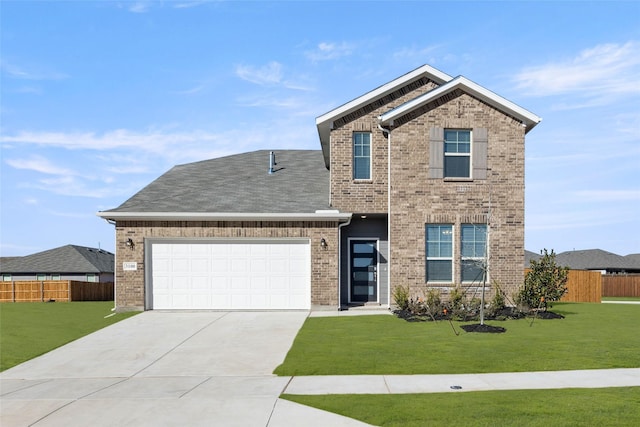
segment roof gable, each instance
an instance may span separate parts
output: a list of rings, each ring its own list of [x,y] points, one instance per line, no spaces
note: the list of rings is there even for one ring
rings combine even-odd
[[[542,119],[534,114],[523,108],[462,76],[458,76],[442,85],[379,116],[380,125],[388,125],[393,124],[393,121],[431,102],[456,90],[460,90],[486,103],[523,123],[526,128],[525,133],[529,131],[539,123]]]
[[[316,118],[316,124],[318,131],[326,165],[329,167],[330,147],[330,140],[329,136],[334,121],[380,99],[381,99],[397,90],[421,79],[426,78],[440,85],[451,80],[452,77],[428,65],[424,65],[416,69],[383,85]]]

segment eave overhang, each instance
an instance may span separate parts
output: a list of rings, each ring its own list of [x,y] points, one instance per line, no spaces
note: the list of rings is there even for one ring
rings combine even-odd
[[[525,134],[535,127],[542,120],[540,117],[462,76],[459,76],[454,79],[438,87],[379,116],[380,125],[385,126],[392,125],[394,120],[403,116],[433,101],[458,89],[488,104],[521,122],[525,128]]]
[[[316,124],[324,156],[325,164],[329,169],[330,161],[330,133],[335,120],[379,99],[384,97],[398,89],[422,78],[426,77],[440,85],[450,81],[452,77],[428,65],[424,65],[349,102],[316,118]]]
[[[96,215],[108,221],[268,221],[272,222],[283,221],[330,221],[347,222],[351,217],[352,213],[342,213],[338,211],[327,210],[325,211],[317,211],[313,213],[214,213],[192,212],[100,212]]]

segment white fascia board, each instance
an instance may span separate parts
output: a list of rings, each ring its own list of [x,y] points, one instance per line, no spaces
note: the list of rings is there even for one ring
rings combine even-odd
[[[106,220],[123,220],[139,221],[143,220],[154,221],[314,221],[318,220],[325,221],[346,221],[351,218],[352,213],[341,213],[337,211],[318,211],[314,213],[213,213],[191,212],[101,212],[96,213],[98,216]]]
[[[506,113],[515,117],[523,122],[527,128],[527,132],[540,122],[541,118],[527,110],[462,76],[459,76],[449,82],[422,95],[394,109],[379,116],[380,125],[390,124],[397,118],[438,98],[459,88],[479,99]]]
[[[384,96],[397,88],[402,86],[425,75],[438,84],[442,84],[451,81],[452,77],[428,65],[423,66],[381,86],[347,103],[316,118],[316,125],[319,126],[324,123],[332,121],[336,118],[340,117],[369,103],[374,100]]]
[[[428,65],[424,65],[361,96],[347,103],[316,118],[316,124],[321,144],[325,159],[326,166],[329,167],[329,138],[330,132],[333,126],[333,121],[342,116],[356,110],[361,107],[392,92],[398,88],[405,85],[410,82],[425,76],[439,84],[443,84],[452,80],[451,76],[436,69]]]

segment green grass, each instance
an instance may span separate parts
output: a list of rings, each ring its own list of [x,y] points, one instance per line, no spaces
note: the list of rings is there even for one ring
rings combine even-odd
[[[640,367],[640,356],[637,324],[640,320],[640,305],[556,303],[551,311],[564,315],[565,319],[544,320],[536,319],[531,326],[531,319],[485,322],[505,327],[508,332],[500,334],[466,333],[459,328],[463,323],[453,322],[457,337],[448,321],[410,323],[392,316],[369,316],[310,318],[305,322],[285,360],[274,372],[281,375],[416,374],[512,372]]]
[[[456,425],[469,426],[590,426],[637,426],[640,421],[640,387],[620,388],[540,390],[495,391],[450,393],[389,395],[329,395],[317,396],[281,395],[282,398],[357,419],[376,426],[396,426],[411,427]]]
[[[136,314],[135,312],[125,313],[118,313],[110,317],[104,317],[112,313],[113,302],[105,302],[5,303],[0,304],[0,372],[45,353],[90,333]]]

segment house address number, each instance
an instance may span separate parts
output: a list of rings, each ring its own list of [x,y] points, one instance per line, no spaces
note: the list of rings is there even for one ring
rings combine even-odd
[[[137,262],[123,262],[123,270],[126,271],[136,271],[137,269]]]

